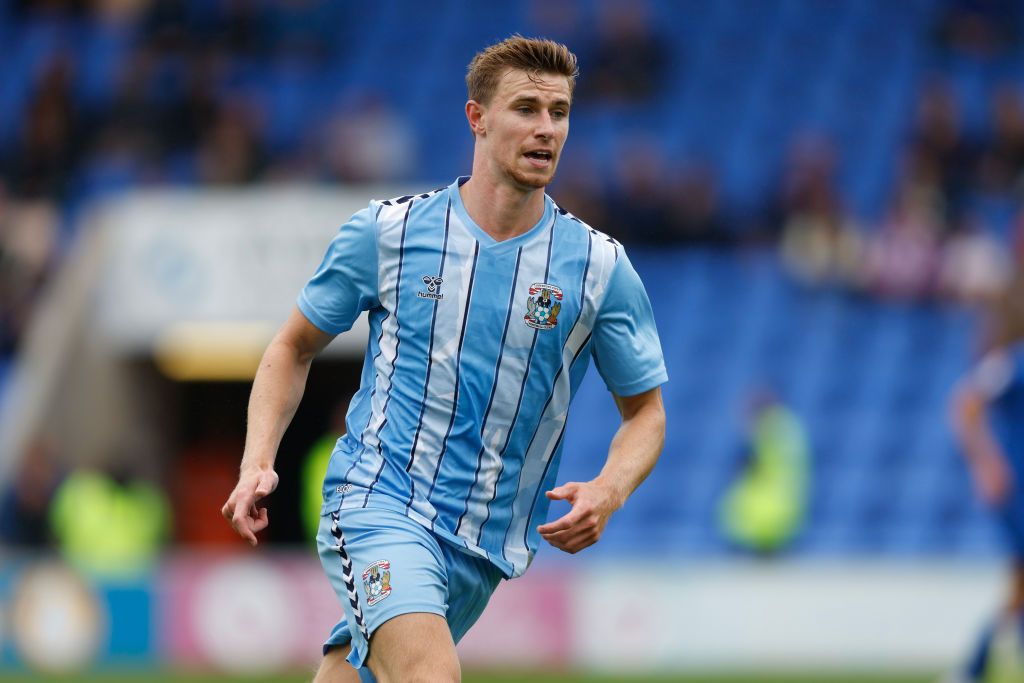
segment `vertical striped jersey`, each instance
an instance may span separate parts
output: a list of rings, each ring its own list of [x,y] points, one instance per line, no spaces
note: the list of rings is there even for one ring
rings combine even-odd
[[[433,192],[372,203],[339,229],[320,267],[300,294],[297,305],[310,322],[331,335],[349,329],[361,311],[369,311],[370,334],[359,388],[348,410],[346,435],[337,442],[324,485],[324,513],[362,506],[400,511],[466,551],[487,557],[509,577],[523,574],[541,540],[535,528],[545,520],[549,502],[543,492],[554,487],[569,405],[592,357],[611,392],[628,397],[653,388],[668,380],[648,296],[619,243],[568,214],[546,196],[543,217],[527,233],[498,243],[470,219],[460,198],[461,178],[450,186]]]

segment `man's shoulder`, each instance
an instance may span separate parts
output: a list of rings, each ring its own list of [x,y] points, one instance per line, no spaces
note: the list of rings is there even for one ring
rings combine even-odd
[[[435,216],[436,212],[430,208],[435,202],[441,202],[440,210],[443,211],[443,204],[447,199],[448,195],[447,186],[416,194],[408,194],[386,199],[373,199],[370,203],[370,214],[375,221],[377,230],[387,232],[400,229],[407,221],[411,211],[415,206],[417,216],[421,218]]]
[[[595,228],[570,212],[553,202],[556,214],[556,219],[559,229],[564,232],[574,232],[583,237],[588,239],[592,250],[596,252],[602,252],[614,259],[618,258],[623,251],[622,244],[609,235]]]
[[[448,185],[430,191],[417,194],[409,194],[387,199],[374,199],[370,203],[382,207],[392,207],[405,205],[411,201],[416,200],[418,201],[430,199],[436,197],[448,189]]]

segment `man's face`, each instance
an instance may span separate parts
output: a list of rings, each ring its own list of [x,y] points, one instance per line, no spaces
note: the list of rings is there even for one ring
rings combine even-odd
[[[485,131],[481,151],[487,157],[486,161],[523,190],[541,189],[551,182],[569,129],[570,92],[568,78],[551,73],[532,76],[523,70],[509,69],[500,80],[497,90],[488,105],[484,107],[481,123]]]

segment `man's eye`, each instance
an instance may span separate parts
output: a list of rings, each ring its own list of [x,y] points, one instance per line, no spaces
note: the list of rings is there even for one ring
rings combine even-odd
[[[532,111],[529,107],[518,107],[517,110],[520,113],[525,113],[523,114],[529,113]]]
[[[568,114],[564,111],[558,110],[553,112],[552,111],[552,116],[556,118],[563,118]]]

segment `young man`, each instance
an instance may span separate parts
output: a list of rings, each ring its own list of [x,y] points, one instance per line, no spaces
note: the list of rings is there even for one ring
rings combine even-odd
[[[265,353],[250,399],[247,441],[238,483],[222,512],[251,544],[269,521],[257,502],[277,486],[273,463],[279,441],[298,404],[311,360],[336,334],[348,329],[361,311],[368,310],[371,329],[360,388],[349,407],[346,436],[339,441],[325,478],[323,517],[318,539],[322,563],[346,611],[329,637],[316,681],[458,681],[461,675],[454,645],[477,619],[499,580],[523,574],[542,539],[571,554],[597,542],[608,520],[653,468],[663,444],[664,416],[659,387],[667,377],[647,295],[620,244],[557,207],[543,190],[553,177],[568,131],[568,118],[577,69],[575,56],[562,44],[514,37],[484,50],[469,65],[466,113],[475,141],[472,175],[434,192],[371,203],[341,228],[318,271],[303,290],[296,309]],[[569,404],[592,355],[623,417],[601,473],[595,480],[554,486]],[[567,500],[573,508],[559,520],[543,525],[550,500]]]
[[[980,496],[996,515],[1004,528],[1013,556],[1012,578],[1007,602],[993,623],[985,627],[974,652],[964,668],[945,679],[952,682],[979,683],[985,679],[993,643],[997,634],[1006,628],[1016,631],[1017,644],[1024,644],[1024,285],[1024,270],[1004,295],[996,311],[993,347],[973,371],[958,384],[953,403],[954,427]]]

